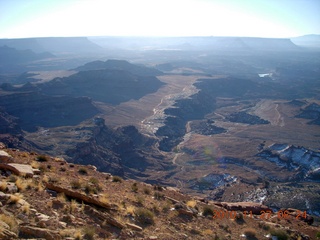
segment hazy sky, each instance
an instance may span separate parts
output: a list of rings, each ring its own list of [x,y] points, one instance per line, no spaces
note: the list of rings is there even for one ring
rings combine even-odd
[[[266,37],[291,37],[309,34],[320,34],[320,0],[0,0],[0,38],[40,37],[47,36],[96,36],[100,35],[113,36],[243,36]]]

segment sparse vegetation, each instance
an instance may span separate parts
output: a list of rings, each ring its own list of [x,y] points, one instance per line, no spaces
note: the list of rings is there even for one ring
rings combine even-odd
[[[126,213],[130,215],[134,215],[135,211],[135,207],[133,206],[128,206],[126,209]]]
[[[36,160],[39,162],[47,162],[48,160],[48,158],[44,155],[41,155],[37,156]]]
[[[17,204],[19,201],[20,199],[21,201],[22,197],[20,194],[13,194],[15,195],[10,195],[10,197],[8,201],[9,204]]]
[[[13,216],[6,215],[4,214],[0,214],[0,221],[1,221],[5,223],[9,226],[11,231],[17,234],[18,232],[18,224]]]
[[[144,189],[143,187],[143,192],[148,195],[150,195],[151,192],[149,188],[145,187]]]
[[[123,179],[119,176],[113,176],[113,180],[111,181],[116,182],[120,182],[121,183]]]
[[[160,200],[164,199],[164,194],[157,191],[155,191],[154,194],[154,198],[158,200]]]
[[[145,201],[144,197],[140,195],[137,195],[136,198],[137,203],[142,206],[144,205],[144,201]]]
[[[72,188],[73,189],[81,189],[82,185],[80,181],[77,179],[76,180],[72,180],[70,184]]]
[[[14,184],[17,180],[19,178],[15,175],[11,174],[8,179],[8,182],[13,182]]]
[[[154,222],[154,213],[149,210],[145,208],[139,208],[135,210],[135,215],[138,221],[143,224],[153,224]]]
[[[138,188],[137,183],[133,183],[131,187],[131,190],[136,193],[138,192]]]
[[[87,169],[83,167],[81,167],[80,169],[79,167],[78,173],[82,175],[87,175],[88,173]]]
[[[255,237],[257,233],[255,229],[251,228],[247,228],[245,229],[244,230],[244,235],[249,238],[251,238]]]
[[[272,236],[276,236],[278,239],[279,240],[286,240],[290,237],[289,236],[284,230],[278,229],[272,229],[270,232],[270,233]]]
[[[189,207],[194,208],[196,206],[197,202],[195,200],[192,200],[188,201],[186,205]]]
[[[214,214],[214,213],[213,209],[209,206],[204,206],[203,209],[202,215],[205,216],[213,216]]]
[[[94,227],[90,226],[87,226],[83,228],[83,235],[84,239],[89,240],[94,240],[95,233],[96,231]]]

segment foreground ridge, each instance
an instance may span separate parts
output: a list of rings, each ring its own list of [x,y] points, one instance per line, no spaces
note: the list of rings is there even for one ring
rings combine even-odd
[[[208,201],[204,199],[183,194],[175,188],[149,184],[119,177],[103,172],[97,171],[95,167],[90,165],[85,166],[69,163],[60,158],[41,155],[33,152],[27,152],[16,149],[8,148],[0,142],[0,239],[23,239],[30,238],[53,239],[242,239],[271,239],[274,235],[281,239],[316,239],[319,229],[314,222],[313,217],[296,209],[282,209],[277,212],[262,204],[246,202],[233,203]]]

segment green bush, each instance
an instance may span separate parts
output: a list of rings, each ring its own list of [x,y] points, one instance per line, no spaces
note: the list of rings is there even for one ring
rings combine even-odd
[[[132,191],[136,193],[138,192],[138,188],[137,183],[133,183],[131,187]]]
[[[94,239],[95,232],[95,228],[88,226],[87,226],[83,229],[84,239],[89,240],[94,240],[95,238]]]
[[[212,208],[208,206],[204,206],[202,214],[204,215],[202,216],[213,216],[214,214],[213,209]]]
[[[78,171],[78,173],[82,174],[83,175],[87,175],[88,173],[86,168],[81,167]]]
[[[164,197],[165,195],[157,191],[155,192],[154,193],[154,198],[158,200],[164,199]]]
[[[121,183],[123,179],[121,177],[117,176],[113,176],[113,180],[111,181],[116,182],[120,182]]]
[[[38,158],[36,160],[40,162],[47,162],[48,160],[46,156],[45,155],[41,155],[36,157]]]
[[[71,184],[70,182],[72,189],[80,189],[81,187],[81,182],[78,180],[73,180],[72,182],[71,180]]]
[[[278,239],[279,240],[287,240],[289,237],[287,233],[283,230],[279,229],[274,229],[270,231],[270,233],[272,236],[276,236]]]
[[[151,192],[149,188],[144,188],[143,191],[146,195],[149,195]]]
[[[135,214],[136,218],[140,223],[145,224],[153,224],[154,222],[154,213],[147,209],[143,208],[138,208],[137,210],[136,208]]]

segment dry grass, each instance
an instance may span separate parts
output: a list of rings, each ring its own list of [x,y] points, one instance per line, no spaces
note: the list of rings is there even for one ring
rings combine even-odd
[[[31,214],[30,213],[30,205],[27,203],[25,204],[21,207],[21,211],[27,215]]]
[[[39,169],[41,165],[40,164],[39,162],[33,161],[31,163],[32,168]]]
[[[58,200],[63,203],[66,203],[67,201],[67,199],[64,193],[59,193],[57,196],[57,200]]]
[[[135,207],[133,206],[130,206],[126,207],[126,214],[132,215],[133,216],[135,212]]]
[[[21,192],[26,190],[27,189],[31,188],[32,184],[30,179],[26,179],[22,178],[19,177],[16,181],[15,183],[19,191],[21,191]]]
[[[1,181],[0,184],[0,191],[5,192],[7,188],[7,182],[5,182]]]
[[[9,204],[17,204],[22,198],[23,197],[19,194],[13,194],[15,195],[10,195],[10,197],[8,201]]]
[[[103,194],[99,196],[99,201],[105,204],[109,204],[110,202],[106,194]]]
[[[194,207],[196,206],[197,202],[195,200],[191,200],[189,201],[188,201],[186,205],[189,207],[195,208]]]
[[[76,209],[77,209],[79,205],[76,200],[72,199],[71,201],[70,208],[70,212],[73,213],[74,213]]]

